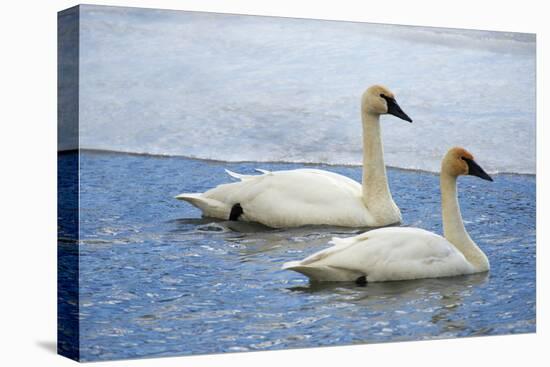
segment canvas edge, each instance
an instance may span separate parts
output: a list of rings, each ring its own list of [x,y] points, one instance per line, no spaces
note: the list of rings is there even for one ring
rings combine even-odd
[[[57,255],[57,353],[68,358],[79,361],[80,357],[79,289],[79,151],[79,70],[80,5],[58,12],[57,17],[57,76],[58,116],[57,186],[58,232]]]

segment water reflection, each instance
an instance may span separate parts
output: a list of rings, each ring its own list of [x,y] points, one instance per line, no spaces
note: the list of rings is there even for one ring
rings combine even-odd
[[[281,229],[269,227],[260,223],[255,222],[233,221],[229,221],[215,218],[205,217],[195,218],[184,218],[174,219],[166,222],[177,226],[172,230],[177,231],[189,230],[198,227],[218,226],[236,233],[248,234],[253,233],[282,233],[286,236],[291,237],[298,235],[307,235],[313,232],[324,232],[331,233],[335,235],[341,235],[358,234],[368,230],[375,229],[370,227],[360,228],[355,228],[332,226],[325,226],[311,225],[299,227]]]
[[[278,229],[269,227],[259,223],[234,221],[227,221],[210,218],[183,218],[171,221],[169,225],[176,225],[170,232],[175,233],[191,235],[199,233],[212,235],[221,234],[221,239],[226,242],[222,246],[229,244],[238,249],[242,261],[248,261],[251,256],[270,252],[279,248],[286,248],[297,253],[297,257],[302,256],[307,249],[318,249],[329,246],[328,242],[335,236],[353,236],[373,228],[356,228],[321,226],[308,226],[286,229]]]
[[[482,273],[470,275],[451,277],[402,281],[369,283],[364,287],[351,282],[344,282],[310,283],[305,286],[301,285],[286,288],[289,291],[304,294],[332,295],[331,301],[335,303],[341,302],[367,308],[371,312],[386,313],[393,310],[395,315],[404,315],[413,310],[425,313],[434,313],[431,317],[431,323],[440,327],[442,333],[450,332],[454,333],[458,331],[464,330],[468,327],[467,320],[457,318],[456,314],[460,312],[466,298],[471,297],[474,289],[487,283],[490,273]]]

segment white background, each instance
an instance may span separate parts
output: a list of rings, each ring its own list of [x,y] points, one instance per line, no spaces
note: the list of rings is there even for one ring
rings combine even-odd
[[[1,246],[0,261],[1,320],[0,363],[4,366],[63,366],[75,363],[55,354],[56,326],[56,60],[56,12],[78,3],[62,0],[4,2],[0,15],[1,78],[2,101],[0,105],[1,126],[0,167]],[[543,207],[548,203],[547,170],[542,167],[549,149],[542,147],[549,137],[544,126],[544,86],[548,80],[543,60],[548,61],[548,20],[543,1],[418,0],[306,1],[292,0],[158,1],[90,1],[86,3],[285,16],[326,19],[528,32],[537,33],[538,118],[537,139],[538,235],[537,260],[537,334],[423,342],[396,343],[269,352],[262,352],[98,363],[94,366],[213,366],[223,364],[227,366],[265,366],[307,364],[326,365],[353,364],[369,366],[377,364],[391,365],[456,366],[472,365],[525,366],[543,365],[549,357],[542,346],[549,343],[548,305],[548,252],[545,248],[549,231],[544,225]]]

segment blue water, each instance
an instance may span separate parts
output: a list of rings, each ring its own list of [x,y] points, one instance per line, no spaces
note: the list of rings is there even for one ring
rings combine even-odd
[[[98,360],[291,348],[534,332],[536,327],[535,296],[535,176],[498,174],[493,184],[469,176],[459,179],[459,192],[463,215],[470,235],[486,253],[491,263],[491,273],[464,277],[372,284],[362,287],[352,284],[310,285],[305,277],[293,272],[279,270],[284,261],[300,259],[326,246],[332,236],[348,236],[365,230],[340,228],[308,227],[286,230],[275,230],[252,224],[202,219],[198,209],[172,198],[178,193],[200,191],[231,180],[224,172],[224,168],[249,174],[257,167],[273,170],[303,167],[299,164],[263,163],[229,163],[182,158],[83,151],[80,158],[80,330],[81,359],[87,361]],[[438,175],[423,172],[389,169],[388,174],[393,195],[403,214],[403,225],[414,226],[441,233]],[[361,167],[311,165],[340,173],[360,181]],[[74,163],[74,154],[60,155],[60,169]],[[61,252],[74,250],[75,243],[61,246]]]

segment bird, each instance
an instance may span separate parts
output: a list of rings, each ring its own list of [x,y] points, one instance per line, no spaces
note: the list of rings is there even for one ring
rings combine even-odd
[[[408,122],[413,121],[401,108],[397,102],[394,94],[386,87],[379,85],[372,85],[361,96],[361,110],[363,137],[363,165],[362,184],[345,176],[330,171],[306,168],[290,170],[270,171],[259,169],[260,175],[245,175],[226,170],[228,174],[240,181],[220,185],[203,193],[182,193],[174,198],[188,202],[201,210],[203,215],[224,220],[257,222],[272,228],[284,228],[308,225],[330,225],[346,227],[376,227],[399,223],[402,217],[399,209],[393,200],[388,184],[381,137],[380,115],[390,114]]]
[[[440,176],[441,200],[444,237],[420,228],[390,227],[376,229],[348,238],[333,238],[330,243],[334,246],[319,251],[300,261],[291,261],[284,264],[283,269],[296,271],[305,275],[313,282],[340,281],[354,281],[359,284],[374,282],[393,281],[454,276],[485,272],[489,271],[490,265],[488,258],[469,235],[464,226],[457,196],[457,178],[462,175],[472,175],[488,181],[494,181],[476,162],[472,154],[463,148],[455,146],[447,152],[442,160]]]

